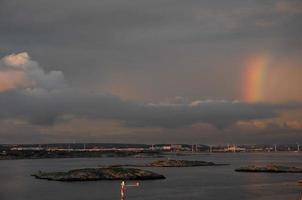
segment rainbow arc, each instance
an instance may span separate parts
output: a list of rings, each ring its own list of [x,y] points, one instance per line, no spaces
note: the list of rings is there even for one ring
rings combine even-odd
[[[263,100],[264,95],[265,81],[270,61],[270,56],[266,55],[268,54],[264,54],[262,55],[254,56],[248,59],[244,69],[243,76],[244,77],[242,91],[242,100],[249,102],[258,102],[262,100]]]

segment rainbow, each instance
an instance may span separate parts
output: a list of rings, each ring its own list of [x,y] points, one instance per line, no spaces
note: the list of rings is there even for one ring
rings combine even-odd
[[[242,91],[242,95],[241,99],[244,101],[251,102],[258,102],[262,100],[263,100],[264,94],[265,81],[268,68],[270,59],[268,55],[267,54],[263,54],[261,55],[253,56],[248,59],[245,65],[243,72],[243,80]]]

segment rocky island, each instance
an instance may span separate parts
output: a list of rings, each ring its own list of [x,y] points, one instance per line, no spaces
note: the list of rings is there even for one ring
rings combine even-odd
[[[212,166],[219,165],[212,162],[200,161],[181,160],[177,160],[168,159],[164,160],[158,160],[151,163],[146,166],[153,167],[186,167],[203,166]]]
[[[251,166],[243,167],[235,169],[235,171],[240,172],[251,172],[268,173],[302,173],[302,168],[292,167],[284,166],[274,165],[258,166],[254,166],[255,165]]]
[[[108,180],[148,180],[161,179],[165,179],[165,176],[149,171],[140,169],[132,168],[110,167],[104,168],[92,168],[78,169],[72,170],[65,172],[38,172],[37,174],[33,174],[34,178],[42,179],[58,181],[65,181],[69,182],[76,181],[85,181]]]
[[[200,161],[181,160],[166,159],[164,160],[157,160],[148,164],[140,165],[133,165],[129,164],[123,165],[111,165],[110,167],[149,167],[188,167],[207,166],[214,166],[229,165],[227,164],[217,164],[212,162]]]

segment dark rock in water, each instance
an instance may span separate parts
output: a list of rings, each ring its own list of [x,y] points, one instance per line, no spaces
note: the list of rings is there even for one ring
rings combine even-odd
[[[41,172],[31,175],[39,179],[43,179],[59,181],[85,181],[108,180],[146,180],[161,179],[165,179],[165,176],[149,171],[140,169],[130,168],[109,167],[105,168],[91,168],[79,169],[71,170],[67,172]]]
[[[181,160],[175,160],[167,159],[165,160],[157,160],[148,164],[141,164],[143,165],[137,164],[124,164],[110,165],[109,167],[113,168],[120,167],[188,167],[207,166],[217,166],[230,165],[228,164],[217,164],[212,162],[200,161]],[[100,167],[106,167],[101,165],[100,165]]]
[[[172,160],[169,159],[165,160],[158,160],[151,163],[147,166],[154,167],[186,167],[203,166],[211,166],[222,165],[220,164],[216,164],[212,162],[201,161],[197,161],[181,160]]]
[[[243,167],[236,169],[235,170],[235,171],[240,172],[258,172],[275,173],[302,173],[302,168],[292,167],[283,166],[273,165],[268,165],[264,166],[251,166]]]

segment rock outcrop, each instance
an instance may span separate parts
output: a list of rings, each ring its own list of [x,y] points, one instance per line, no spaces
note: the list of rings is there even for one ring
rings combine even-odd
[[[111,165],[108,167],[189,167],[206,166],[216,166],[229,165],[227,164],[217,164],[212,162],[200,161],[181,160],[178,160],[166,159],[164,160],[157,160],[153,162],[146,164],[141,165],[137,164],[123,164]],[[104,167],[106,166],[102,166],[100,167]]]
[[[212,166],[219,165],[212,162],[200,161],[181,160],[172,160],[169,159],[165,160],[158,160],[151,163],[146,166],[153,167],[186,167],[203,166]]]
[[[105,168],[92,168],[78,169],[72,170],[65,172],[41,172],[31,175],[39,179],[44,179],[58,181],[85,181],[108,180],[146,180],[161,179],[165,179],[165,176],[149,171],[140,169],[132,168],[110,167]]]
[[[302,168],[292,167],[285,166],[273,165],[267,165],[265,166],[251,166],[243,167],[235,169],[235,171],[240,172],[258,172],[275,173],[302,173]]]

